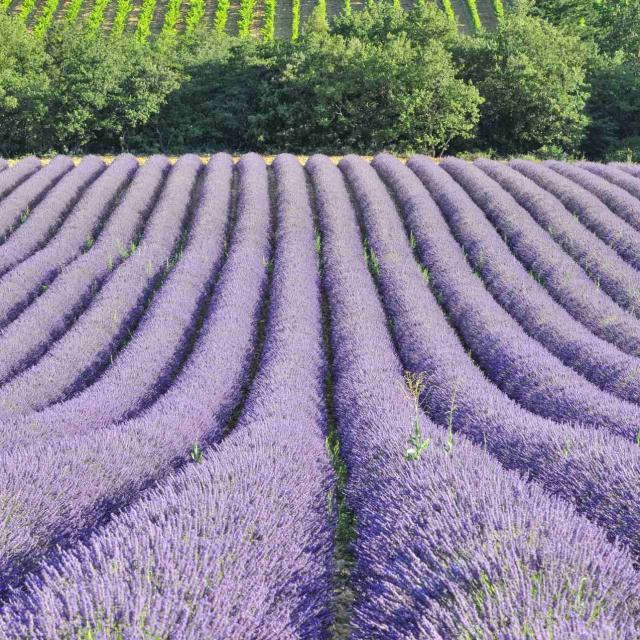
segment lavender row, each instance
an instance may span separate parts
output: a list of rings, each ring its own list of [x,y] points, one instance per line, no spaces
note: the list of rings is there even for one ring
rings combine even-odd
[[[9,167],[7,160],[3,158],[0,158],[0,173]]]
[[[314,156],[307,164],[315,186],[323,236],[323,258],[331,316],[331,337],[334,355],[334,393],[343,453],[349,469],[348,498],[357,518],[356,563],[353,579],[357,597],[352,618],[353,639],[500,637],[533,637],[632,638],[637,631],[638,602],[629,598],[629,581],[639,581],[628,556],[607,543],[604,533],[574,514],[563,503],[545,496],[537,487],[502,469],[485,451],[431,423],[403,389],[402,370],[387,330],[385,317],[363,259],[360,239],[349,197],[339,172],[327,158]],[[345,172],[368,191],[378,179],[350,157],[340,163]],[[402,271],[407,270],[393,250],[383,256]]]
[[[36,438],[27,448],[3,449],[0,455],[0,501],[7,516],[0,523],[0,585],[16,584],[56,542],[70,543],[83,537],[117,508],[130,504],[142,489],[166,476],[179,464],[187,460],[196,443],[218,442],[233,410],[238,404],[248,375],[256,338],[256,326],[267,279],[270,219],[269,196],[266,167],[260,157],[250,153],[239,161],[239,193],[237,216],[228,256],[221,273],[212,306],[189,359],[168,391],[140,417],[112,427],[69,438],[62,449],[57,443],[42,446]],[[169,178],[175,177],[177,186],[185,181],[187,167],[197,165],[192,157],[178,162]]]
[[[82,311],[105,280],[136,248],[134,244],[137,235],[146,221],[169,166],[167,158],[157,156],[149,159],[137,173],[130,187],[90,249],[66,267],[47,289],[12,322],[0,332],[0,349],[4,355],[0,363],[0,380],[4,380],[37,360],[55,340],[61,336],[67,327]],[[152,238],[154,232],[149,230],[144,238]]]
[[[66,240],[66,231],[69,231],[71,241],[76,240],[74,230],[82,220],[83,215],[88,219],[102,212],[103,202],[89,202],[83,197],[84,204],[90,206],[87,214],[87,206],[80,207],[76,216],[74,207],[84,190],[104,171],[104,163],[96,157],[89,156],[58,182],[55,186],[3,246],[1,260],[3,269],[9,269],[0,280],[0,327],[5,326],[25,308],[78,252],[86,240],[86,233],[79,241],[79,247],[73,242],[69,245]],[[49,235],[64,221],[63,230],[44,246]],[[72,214],[66,217],[70,209]]]
[[[625,190],[638,200],[636,207],[640,207],[640,181],[630,175],[620,168],[613,165],[608,165],[591,162],[580,162],[576,165],[587,170],[603,178],[609,182]],[[640,211],[636,215],[640,220]]]
[[[564,277],[568,280],[577,267],[571,264],[564,252],[574,259],[597,284],[593,285],[585,283],[585,304],[589,305],[595,297],[599,302],[606,297],[598,289],[600,288],[622,307],[633,313],[640,302],[640,274],[631,265],[640,264],[640,235],[630,228],[626,231],[606,222],[602,223],[608,234],[605,244],[568,211],[551,193],[546,193],[518,173],[499,163],[480,160],[476,164],[513,195],[517,201],[509,207],[510,212],[521,207],[517,214],[518,218],[528,219],[525,210],[529,211],[542,228],[535,235],[527,233],[527,240],[540,247],[554,245],[544,231],[558,244],[551,251],[547,251],[548,261],[556,259],[555,271],[565,270]],[[559,180],[565,180],[562,186],[564,194],[573,194],[577,187],[545,167],[534,166],[531,171],[536,173],[538,183],[545,188]],[[591,195],[581,206],[569,201],[569,195],[562,200],[569,207],[579,207],[580,215],[586,217],[591,213],[595,219],[602,209],[610,217],[614,215]],[[615,252],[622,243],[630,250],[619,251],[632,264],[628,264]],[[604,309],[614,314],[620,311],[606,299]],[[530,176],[528,167],[523,172]]]
[[[4,241],[11,232],[21,223],[27,220],[30,212],[60,178],[73,168],[73,162],[70,158],[63,156],[57,156],[43,168],[18,186],[5,198],[0,203],[0,241]]]
[[[635,164],[621,163],[611,163],[612,164],[608,166],[612,166],[621,169],[633,176],[640,179],[640,165]]]
[[[96,296],[90,306],[58,341],[54,343],[43,357],[33,365],[0,387],[0,407],[5,417],[43,409],[50,404],[57,402],[87,386],[110,360],[113,352],[129,333],[130,328],[142,314],[150,294],[165,268],[181,235],[182,226],[187,217],[191,194],[202,166],[199,157],[191,155],[182,157],[171,172],[157,206],[157,215],[161,230],[151,251],[146,251],[144,246],[118,269]],[[20,335],[16,341],[20,345]]]
[[[451,319],[478,363],[490,379],[508,395],[530,411],[560,422],[573,421],[608,429],[633,441],[640,429],[640,408],[598,388],[565,365],[525,332],[509,314],[496,302],[470,267],[461,248],[454,239],[438,208],[434,207],[421,222],[421,241],[418,245],[421,261],[429,271],[430,277]],[[446,172],[424,157],[416,156],[410,162],[411,168],[425,184],[440,208],[445,210],[456,209],[460,202],[472,203],[464,191]]]
[[[511,169],[486,160],[475,163],[514,198],[518,206],[512,206],[508,215],[493,215],[492,221],[505,236],[511,249],[526,268],[530,269],[559,304],[565,307],[570,314],[596,335],[632,355],[640,352],[640,324],[637,318],[614,302],[600,287],[607,288],[609,295],[625,298],[624,291],[634,296],[630,280],[626,276],[637,278],[637,273],[575,218],[555,196],[545,189],[546,181],[565,180],[549,169],[535,165],[518,165]],[[574,256],[582,255],[582,265],[587,273],[563,250],[568,247]],[[531,172],[536,172],[538,179],[534,182],[530,177]]]
[[[479,274],[488,290],[501,305],[524,329],[529,335],[537,340],[566,365],[601,388],[631,402],[637,402],[640,397],[640,361],[594,335],[556,302],[539,282],[529,275],[486,217],[493,220],[505,235],[514,252],[519,255],[522,248],[519,236],[512,232],[514,219],[527,220],[528,215],[509,194],[477,167],[456,159],[445,159],[440,165],[465,189],[469,197],[457,196],[454,192],[441,210],[454,236],[462,247],[475,273]],[[513,176],[513,171],[497,163],[485,169],[489,174]],[[533,223],[522,234],[529,243],[544,232]],[[529,265],[535,262],[535,257],[526,261]],[[478,165],[485,168],[485,162]]]
[[[58,637],[109,629],[126,637],[140,633],[140,619],[145,634],[162,637],[197,638],[320,638],[328,625],[331,543],[325,503],[331,473],[324,446],[322,384],[324,370],[319,295],[312,222],[303,171],[295,159],[281,156],[273,164],[277,180],[278,239],[275,257],[272,300],[261,367],[248,398],[244,414],[234,432],[199,465],[194,465],[152,492],[75,551],[58,554],[40,576],[32,578],[0,614],[0,635],[9,639],[29,636]]]
[[[6,425],[0,439],[4,446],[26,444],[37,433],[38,442],[51,442],[56,438],[66,438],[109,425],[132,416],[150,403],[167,387],[173,376],[174,369],[192,338],[195,321],[218,271],[224,248],[226,222],[230,201],[233,164],[230,156],[222,154],[212,157],[207,166],[198,195],[188,242],[178,262],[150,304],[131,340],[98,380],[78,395],[65,402],[54,405],[39,413],[26,416],[10,429]]]
[[[41,167],[41,162],[39,158],[30,156],[25,158],[12,167],[10,167],[0,175],[0,198],[6,197],[11,191],[22,183],[26,179],[38,171]]]
[[[555,161],[548,161],[544,164],[579,186],[590,195],[594,196],[612,212],[621,218],[628,224],[627,235],[632,238],[635,249],[635,257],[634,266],[640,266],[640,216],[640,202],[623,188],[594,173],[587,170],[577,165]]]
[[[78,203],[86,188],[101,175],[105,168],[104,162],[95,156],[88,156],[78,166],[64,176],[22,223],[2,246],[0,257],[0,276],[4,276],[0,281],[2,306],[0,320],[6,321],[6,309],[10,309],[15,296],[16,286],[22,293],[22,288],[14,282],[22,283],[24,276],[13,276],[14,280],[9,280],[10,270],[39,250],[43,250],[50,253],[50,244],[46,244],[50,237],[66,222],[55,242],[60,243],[59,237],[64,237],[65,231],[76,224],[78,219],[82,220],[82,216],[91,217],[86,208],[87,201],[86,196]],[[80,238],[80,245],[86,240],[87,232]],[[110,175],[118,172],[119,165],[111,170]],[[57,264],[63,266],[64,253]],[[96,207],[96,202],[92,202],[92,214]],[[102,208],[104,203],[97,201]],[[98,212],[103,212],[101,207]]]
[[[558,424],[527,412],[493,385],[472,362],[441,310],[411,253],[402,223],[383,185],[370,180],[371,196],[361,199],[365,211],[370,242],[380,254],[380,278],[385,306],[390,317],[401,360],[406,368],[416,374],[424,373],[427,377],[423,401],[433,420],[463,434],[478,445],[483,446],[508,469],[515,469],[537,481],[551,494],[561,496],[627,546],[636,557],[640,555],[640,506],[635,498],[640,490],[640,451],[621,438],[597,430],[576,426]],[[440,215],[431,197],[415,174],[390,156],[380,155],[374,159],[373,166],[395,195],[418,244],[426,243],[429,229],[423,221]]]

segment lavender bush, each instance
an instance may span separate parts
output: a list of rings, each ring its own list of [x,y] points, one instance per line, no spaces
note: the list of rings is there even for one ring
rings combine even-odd
[[[594,195],[614,213],[624,220],[636,231],[640,231],[640,202],[621,187],[594,173],[575,165],[556,161],[549,161],[544,164],[582,187],[588,192]],[[634,240],[640,240],[638,233],[632,233]]]
[[[508,395],[530,411],[563,422],[577,421],[606,429],[633,440],[640,429],[640,408],[603,391],[574,372],[528,335],[492,297],[472,270],[438,209],[434,207],[419,223],[421,227],[419,250],[422,263],[429,271],[430,277],[453,324],[487,376]],[[441,209],[452,209],[467,198],[465,193],[446,172],[425,157],[417,156],[410,161],[410,166],[425,184]]]
[[[108,166],[91,156],[76,167],[60,157],[44,167],[34,158],[0,171],[0,211],[11,229],[0,249],[7,271],[0,279],[0,639],[274,639],[636,640],[640,635],[640,441],[639,322],[632,312],[637,273],[631,252],[636,231],[624,218],[634,216],[640,182],[632,165],[539,165],[443,160],[440,167],[420,155],[405,164],[384,153],[374,159],[311,157],[304,168],[294,156],[278,155],[269,168],[260,156],[215,154],[207,163],[192,154],[178,159],[118,157]]]
[[[274,261],[273,290],[261,365],[237,428],[215,451],[151,492],[76,550],[60,553],[7,604],[0,614],[0,635],[9,638],[59,636],[106,631],[128,637],[143,632],[154,637],[299,639],[323,637],[329,622],[331,536],[325,498],[332,478],[324,443],[323,358],[318,275],[315,258],[313,227],[303,171],[294,158],[281,156],[276,159],[278,241]],[[219,155],[207,178],[229,184],[230,159]],[[212,194],[211,185],[200,204],[205,205]]]
[[[37,172],[15,189],[0,202],[0,242],[3,242],[16,227],[27,220],[32,210],[37,204],[56,183],[64,175],[74,166],[71,159],[64,156],[57,156],[41,170]]]
[[[526,224],[528,215],[506,191],[481,172],[480,168],[508,182],[511,177],[520,182],[526,179],[500,164],[487,161],[477,161],[475,166],[453,159],[446,159],[440,164],[466,191],[469,196],[453,194],[441,211],[454,235],[463,248],[470,264],[493,296],[512,317],[517,320],[527,333],[535,338],[564,363],[602,388],[626,400],[637,402],[640,397],[640,361],[594,335],[554,300],[542,284],[528,273],[516,256],[520,257],[525,264],[532,266],[545,259],[550,264],[554,255],[562,252],[546,250],[544,232],[533,223]],[[592,298],[584,301],[584,307],[592,306]],[[563,255],[557,255],[558,264],[563,264]],[[502,232],[508,243],[504,243],[498,231]],[[545,211],[552,213],[552,207],[544,207]],[[495,229],[488,220],[495,221]],[[517,220],[522,220],[522,225],[518,227]],[[540,238],[539,244],[534,243],[536,238]]]
[[[41,167],[41,160],[35,157],[30,156],[23,159],[12,167],[10,167],[0,175],[0,198],[6,197],[9,193],[26,179],[38,171]]]
[[[358,596],[353,610],[353,638],[393,638],[536,637],[631,638],[636,631],[635,604],[630,601],[627,580],[638,580],[626,556],[610,546],[597,528],[571,513],[571,509],[499,467],[486,452],[457,435],[452,443],[446,430],[432,424],[406,394],[401,368],[388,333],[385,317],[366,267],[351,202],[339,172],[327,158],[314,156],[307,163],[314,185],[322,231],[325,280],[331,311],[331,338],[335,358],[334,393],[344,454],[349,470],[349,500],[357,516],[356,566],[353,578]],[[407,440],[415,421],[430,444],[418,459],[406,459]],[[607,604],[607,612],[595,613],[603,599]],[[567,544],[567,540],[588,540],[589,544]],[[350,174],[350,159],[340,164]]]
[[[29,428],[5,429],[5,433],[0,439],[6,445],[24,443],[31,438],[36,426],[40,429],[39,442],[57,437],[67,438],[71,435],[106,426],[131,416],[150,403],[169,384],[176,363],[192,338],[197,314],[217,272],[222,257],[231,192],[232,161],[230,155],[220,154],[209,160],[198,195],[188,240],[178,262],[152,301],[130,341],[98,380],[77,396],[24,419]],[[18,327],[13,337],[17,348],[25,327]],[[131,286],[131,274],[125,274],[122,282]],[[160,211],[160,219],[165,219],[168,213]],[[158,344],[158,335],[163,335],[163,340]],[[158,219],[155,212],[151,224]]]
[[[201,165],[198,156],[183,156],[171,173],[158,203],[160,226],[163,233],[150,252],[144,245],[127,261],[98,293],[89,309],[78,318],[69,331],[49,349],[44,357],[0,388],[0,408],[5,414],[24,413],[43,408],[85,387],[110,359],[114,350],[129,333],[129,329],[142,313],[150,293],[169,263],[172,253],[180,237],[182,225],[188,213],[189,196],[195,184]]]
[[[40,444],[36,433],[31,445],[13,449],[3,448],[0,454],[0,502],[10,516],[0,522],[0,585],[6,587],[17,582],[57,542],[69,543],[82,537],[116,508],[129,504],[141,490],[172,472],[176,465],[189,459],[195,444],[203,445],[219,441],[234,408],[238,405],[248,376],[256,339],[256,324],[265,289],[269,256],[270,207],[266,167],[259,156],[250,153],[239,161],[237,217],[229,250],[213,303],[191,357],[170,389],[140,417],[110,428],[67,439],[63,448],[56,444]],[[172,175],[176,185],[199,165],[193,157],[186,157],[170,176],[165,205],[179,197],[170,187]],[[168,227],[172,219],[161,218]]]
[[[149,159],[137,173],[130,187],[90,249],[68,265],[52,283],[11,323],[0,332],[0,349],[4,356],[0,362],[0,380],[6,380],[13,374],[37,360],[82,312],[105,281],[124,260],[136,252],[138,247],[137,236],[144,226],[169,165],[165,157],[157,156]],[[157,215],[153,215],[142,242],[153,243],[153,227],[158,226]]]
[[[608,166],[612,166],[619,169],[623,170],[631,175],[635,177],[640,177],[640,167],[637,165],[626,163],[612,163]]]
[[[410,372],[426,375],[426,387],[422,399],[431,416],[437,423],[462,433],[478,445],[484,447],[507,468],[520,470],[525,476],[535,478],[553,495],[560,495],[626,545],[636,557],[640,555],[640,509],[635,497],[640,490],[640,449],[623,439],[601,431],[546,420],[524,410],[493,385],[472,362],[444,315],[412,255],[403,226],[384,186],[371,179],[367,183],[370,196],[360,198],[370,240],[380,258],[380,285],[402,362]],[[374,168],[392,190],[402,208],[402,214],[413,231],[416,245],[427,241],[428,227],[423,224],[424,219],[440,215],[431,197],[415,174],[390,156],[380,155],[373,160]]]
[[[634,197],[640,201],[640,182],[636,179],[628,174],[624,170],[613,165],[608,165],[592,162],[579,162],[578,166],[589,171],[607,180],[607,181],[624,189]],[[640,202],[635,205],[640,206]]]
[[[91,209],[86,207],[87,201],[67,221],[66,217],[78,201],[85,189],[101,174],[105,167],[103,161],[94,156],[88,156],[75,168],[59,181],[42,202],[35,208],[2,246],[0,257],[0,275],[4,275],[19,263],[26,260],[29,256],[43,247],[64,221],[66,223],[56,241],[62,244],[65,240],[65,232],[84,223],[86,230],[80,240],[81,247],[87,235],[97,223],[104,205],[102,200],[97,200],[91,203]],[[5,309],[11,309],[13,288],[17,285],[11,283],[24,281],[25,277],[20,271],[18,275],[11,274],[13,280],[3,277],[0,281],[2,306],[0,319],[6,322]],[[120,168],[120,162],[109,171],[108,182]],[[59,268],[65,264],[63,253],[58,260]],[[52,253],[51,242],[42,250]],[[117,182],[113,187],[114,191],[121,186],[123,182]],[[76,239],[76,234],[72,234],[72,241]],[[103,197],[109,194],[99,193]]]

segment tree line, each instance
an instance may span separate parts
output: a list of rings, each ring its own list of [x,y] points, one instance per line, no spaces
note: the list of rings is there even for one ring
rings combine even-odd
[[[215,30],[189,29],[184,35],[166,34],[144,41],[126,32],[103,33],[82,25],[56,24],[42,37],[35,37],[16,17],[0,17],[0,155],[134,151],[138,153],[230,150],[235,151],[356,153],[369,154],[384,150],[402,154],[421,152],[496,156],[585,157],[596,160],[640,160],[640,0],[520,0],[500,18],[496,31],[463,35],[435,3],[420,1],[408,12],[396,2],[371,0],[362,11],[345,13],[327,22],[326,12],[314,12],[294,42],[225,35]]]

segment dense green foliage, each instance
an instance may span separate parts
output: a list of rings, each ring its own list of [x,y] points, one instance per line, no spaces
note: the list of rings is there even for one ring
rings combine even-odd
[[[495,33],[483,35],[463,43],[458,53],[466,77],[474,83],[485,98],[478,134],[478,146],[493,149],[501,155],[531,153],[546,155],[577,149],[581,143],[588,120],[584,110],[589,91],[585,81],[587,56],[587,49],[577,37],[559,32],[546,21],[517,12],[508,15],[501,21]]]
[[[513,4],[496,3],[504,10],[496,29],[468,36],[459,32],[449,13],[430,2],[418,2],[411,11],[403,11],[397,1],[369,2],[363,11],[347,11],[328,22],[325,2],[320,2],[309,20],[298,25],[300,4],[293,18],[291,42],[273,38],[276,0],[267,4],[261,39],[251,38],[254,0],[241,2],[242,38],[224,35],[230,1],[218,1],[212,29],[203,29],[204,0],[188,0],[184,34],[176,30],[180,0],[172,0],[161,34],[153,37],[150,26],[156,0],[144,0],[137,30],[130,34],[124,27],[132,0],[119,0],[111,34],[98,29],[104,3],[96,1],[93,13],[80,24],[53,24],[49,15],[31,35],[19,17],[0,17],[0,154],[102,151],[168,152],[230,150],[357,152],[471,152],[503,156],[525,154],[640,160],[640,0],[518,0]]]

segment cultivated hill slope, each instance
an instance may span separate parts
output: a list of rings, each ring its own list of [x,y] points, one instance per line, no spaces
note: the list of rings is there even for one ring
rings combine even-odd
[[[0,0],[0,9],[19,16],[31,27],[37,30],[43,30],[55,20],[65,20],[73,22],[81,20],[95,20],[104,30],[109,30],[118,23],[128,30],[135,30],[141,20],[148,22],[152,32],[159,32],[167,20],[182,30],[190,12],[197,11],[203,23],[213,27],[219,0]],[[495,26],[496,18],[493,0],[450,0],[460,27],[470,32],[474,30],[469,3],[475,1],[482,25],[489,30]],[[259,34],[265,9],[264,0],[231,0],[229,4],[227,27],[228,33],[236,33],[239,18],[243,3],[253,16],[252,29]],[[276,0],[276,32],[279,37],[289,37],[291,30],[293,0]],[[308,17],[316,4],[315,0],[300,0],[300,16],[303,21]],[[339,13],[343,8],[345,0],[327,0],[327,12],[329,16]],[[363,5],[364,0],[351,0],[352,7],[356,10]],[[402,5],[410,7],[410,0]]]

